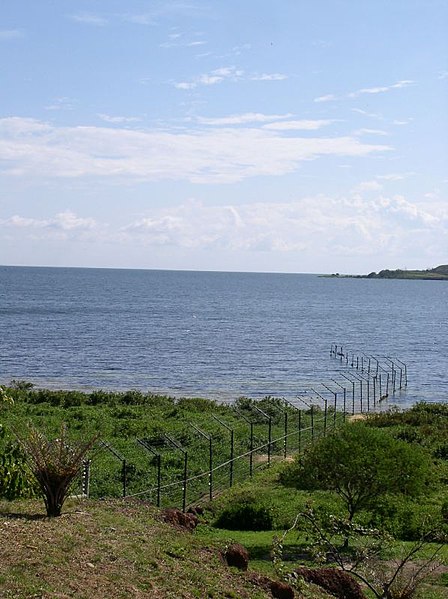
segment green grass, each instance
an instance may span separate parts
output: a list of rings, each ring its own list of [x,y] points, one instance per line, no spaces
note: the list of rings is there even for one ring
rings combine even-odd
[[[264,590],[255,588],[246,576],[232,571],[220,561],[219,550],[224,546],[217,540],[208,548],[200,537],[177,529],[161,521],[157,510],[143,502],[127,502],[117,500],[104,502],[93,501],[70,503],[60,518],[49,519],[36,517],[41,511],[41,506],[33,500],[0,504],[0,525],[2,532],[2,545],[0,549],[0,579],[2,583],[1,597],[18,599],[39,596],[71,596],[79,598],[100,598],[142,597],[148,593],[155,598],[233,597],[263,599],[270,596]]]
[[[262,598],[270,595],[240,574],[230,573],[219,560],[219,553],[230,541],[240,542],[249,549],[252,570],[273,576],[274,570],[270,557],[274,537],[290,527],[296,514],[310,504],[319,511],[340,515],[343,510],[341,503],[330,491],[298,491],[279,484],[279,474],[287,465],[282,459],[282,448],[279,444],[271,466],[267,469],[266,454],[258,456],[256,474],[250,480],[247,461],[235,468],[235,480],[244,481],[221,493],[207,506],[204,520],[193,535],[181,532],[160,522],[159,512],[146,502],[111,500],[96,502],[68,503],[61,519],[40,518],[44,511],[43,503],[38,501],[0,502],[0,528],[2,535],[0,550],[0,581],[4,597],[60,596],[93,597],[171,597],[247,597]],[[248,449],[248,425],[231,408],[203,400],[178,400],[133,392],[118,394],[14,390],[15,404],[2,408],[1,421],[11,438],[13,427],[22,430],[28,420],[52,434],[58,431],[61,421],[65,421],[74,436],[83,437],[98,432],[126,457],[134,468],[131,472],[130,491],[155,482],[155,466],[150,456],[137,447],[134,436],[156,435],[164,430],[182,442],[191,455],[191,473],[208,470],[207,443],[195,434],[191,422],[214,435],[216,442],[216,460],[228,458],[229,434],[211,415],[216,415],[235,429],[236,444],[235,453]],[[447,404],[433,405],[419,404],[405,413],[394,412],[367,418],[367,425],[381,427],[390,435],[423,446],[431,454],[435,467],[434,482],[417,501],[392,498],[390,505],[383,506],[384,514],[378,513],[378,525],[387,525],[387,518],[402,517],[406,525],[415,514],[442,516],[448,478],[448,451]],[[223,509],[247,497],[272,510],[273,530],[265,531],[222,530],[212,526]],[[92,489],[96,495],[120,495],[119,462],[104,451],[95,457],[92,466]],[[287,567],[292,567],[303,559],[308,540],[303,529],[289,534],[283,547]],[[433,576],[425,591],[425,599],[448,599],[446,571]],[[164,479],[179,477],[183,460],[180,453],[166,450],[164,454]],[[283,433],[282,416],[273,402],[265,401],[263,410],[272,410],[274,437]],[[395,559],[409,546],[409,542],[398,539],[384,559]],[[267,424],[261,419],[256,424],[255,433],[259,443],[267,440]],[[448,550],[446,544],[439,558],[448,569]],[[360,523],[369,523],[373,514],[366,512],[359,514]],[[226,469],[218,482],[224,490],[229,481]],[[250,413],[250,402],[239,403],[240,410]],[[297,425],[297,414],[291,414],[290,427]],[[309,414],[303,412],[302,423],[309,423]],[[325,596],[313,589],[310,597]],[[173,498],[164,493],[164,502],[172,502]],[[429,545],[425,550],[428,558],[432,549]],[[1,449],[9,439],[6,434]]]

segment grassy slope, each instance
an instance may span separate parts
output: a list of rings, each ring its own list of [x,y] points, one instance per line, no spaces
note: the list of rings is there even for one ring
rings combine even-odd
[[[194,533],[185,532],[162,522],[159,511],[145,502],[116,500],[102,501],[69,500],[60,518],[50,519],[43,517],[43,505],[40,501],[27,500],[8,503],[0,501],[0,597],[19,599],[38,598],[116,599],[129,597],[159,599],[223,598],[230,599],[265,599],[272,596],[269,591],[255,584],[257,570],[275,578],[268,556],[273,536],[273,531],[253,532],[216,530],[206,524],[200,525]],[[247,574],[228,568],[219,559],[219,551],[224,549],[227,543],[236,541],[245,544],[255,559],[250,561],[250,570]],[[425,587],[425,599],[447,599],[448,588],[443,586],[444,577],[435,576],[432,584]],[[329,599],[325,593],[312,585],[306,591],[306,599]],[[289,552],[300,539],[294,536],[284,549]],[[442,560],[448,566],[448,551],[443,551]]]
[[[39,502],[27,501],[0,504],[0,526],[2,542],[0,548],[0,597],[19,599],[31,597],[75,597],[79,599],[145,597],[155,599],[186,598],[243,598],[263,599],[270,596],[269,592],[255,586],[246,575],[229,569],[220,561],[217,547],[208,547],[194,534],[182,531],[160,521],[158,511],[142,502],[125,502],[117,500],[104,502],[81,502],[68,504],[61,518],[49,519],[40,517],[42,506]]]
[[[268,592],[254,586],[245,575],[230,572],[219,560],[217,552],[233,539],[247,546],[252,555],[251,567],[272,575],[269,554],[274,532],[252,532],[217,530],[205,525],[200,526],[193,535],[176,530],[160,521],[157,510],[143,503],[113,500],[95,502],[89,501],[66,505],[61,519],[50,520],[40,517],[45,511],[40,501],[0,502],[0,597],[111,597],[132,597],[173,598],[208,597],[261,598],[271,596]],[[383,414],[373,418],[373,423],[404,439],[421,444],[431,451],[445,455],[447,450],[446,405],[433,405],[414,409],[402,414]],[[289,526],[294,513],[303,506],[310,493],[289,490],[276,484],[277,466],[260,473],[252,483],[248,482],[260,496],[264,496],[277,514],[277,526]],[[426,590],[425,598],[448,598],[446,578],[438,578],[432,588]],[[313,501],[326,506],[334,513],[337,507],[329,494],[313,492]],[[296,554],[305,541],[294,536],[291,540],[291,546],[285,547],[290,554]],[[223,495],[215,502],[217,509],[227,501]],[[448,567],[448,547],[444,547],[443,561]],[[448,481],[446,470],[442,468],[441,477]],[[446,465],[446,461],[438,459],[441,465]],[[309,597],[320,596],[313,592]]]

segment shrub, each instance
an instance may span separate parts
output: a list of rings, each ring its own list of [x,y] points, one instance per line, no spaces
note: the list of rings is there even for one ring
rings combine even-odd
[[[36,488],[29,469],[27,469],[25,457],[19,445],[7,440],[0,455],[0,497],[9,500],[13,500],[21,498],[32,497],[36,495]],[[5,439],[5,431],[0,423],[0,439]]]
[[[249,493],[242,495],[222,510],[215,521],[214,526],[231,530],[241,530],[260,531],[273,529],[273,516],[272,509]]]
[[[87,441],[69,442],[67,436],[65,426],[61,425],[59,438],[50,441],[41,433],[34,428],[30,427],[26,436],[18,436],[31,470],[37,482],[44,500],[48,517],[59,516],[64,502],[68,495],[71,486],[82,466],[83,460],[87,452],[96,441],[96,437]]]
[[[423,449],[395,439],[379,429],[370,428],[360,423],[353,423],[345,426],[331,435],[320,440],[306,451],[304,455],[283,472],[280,480],[283,484],[301,489],[326,489],[334,492],[344,501],[350,522],[360,510],[372,508],[380,497],[389,494],[402,494],[410,496],[417,496],[425,490],[432,474],[431,463],[428,455]]]

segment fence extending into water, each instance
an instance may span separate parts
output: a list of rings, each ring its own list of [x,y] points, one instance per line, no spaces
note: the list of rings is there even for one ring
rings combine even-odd
[[[379,411],[387,407],[387,399],[406,388],[408,381],[406,364],[393,357],[368,355],[362,352],[349,350],[332,343],[329,357],[337,361],[336,374],[329,379],[301,392],[292,400],[269,397],[259,401],[240,399],[231,406],[231,419],[211,413],[210,427],[189,423],[190,429],[194,434],[194,446],[185,443],[166,431],[155,437],[137,439],[124,450],[118,449],[105,440],[100,441],[91,459],[85,462],[81,478],[82,492],[85,496],[106,496],[137,497],[148,500],[160,507],[177,507],[185,511],[189,506],[212,500],[214,496],[237,483],[251,478],[258,469],[268,467],[275,461],[286,459],[302,451],[320,437],[328,434],[354,415]]]

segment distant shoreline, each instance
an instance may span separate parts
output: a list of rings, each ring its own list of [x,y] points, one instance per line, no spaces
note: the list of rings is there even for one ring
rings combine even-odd
[[[422,270],[403,270],[399,269],[393,270],[382,270],[378,273],[372,272],[366,275],[359,275],[342,274],[337,273],[324,275],[321,276],[328,278],[347,278],[370,279],[397,279],[420,280],[448,280],[448,265],[442,265],[432,269]]]

